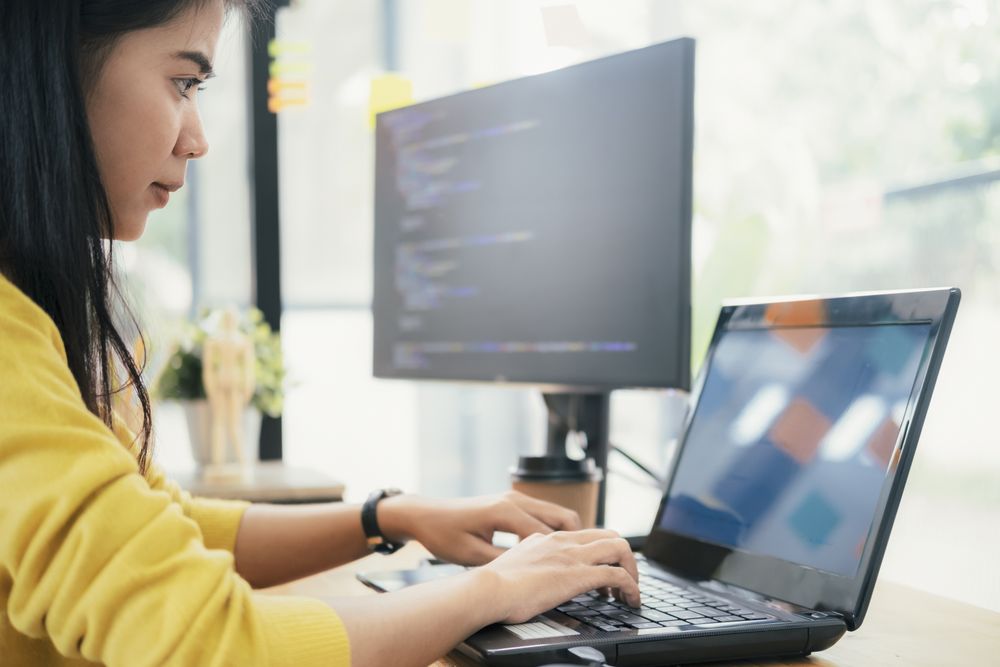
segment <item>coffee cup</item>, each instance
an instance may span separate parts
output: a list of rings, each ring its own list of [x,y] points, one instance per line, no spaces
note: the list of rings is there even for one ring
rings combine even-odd
[[[529,496],[554,503],[573,510],[580,516],[582,527],[591,528],[595,527],[599,488],[603,475],[592,459],[574,460],[567,457],[549,456],[521,456],[517,466],[511,469],[512,488]]]

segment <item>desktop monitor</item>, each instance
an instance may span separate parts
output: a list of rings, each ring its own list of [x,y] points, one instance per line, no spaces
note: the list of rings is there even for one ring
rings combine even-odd
[[[605,413],[607,392],[615,388],[688,388],[690,381],[690,284],[694,58],[694,40],[684,38],[393,110],[377,115],[374,219],[374,373],[375,377],[530,384],[546,390],[599,396]]]

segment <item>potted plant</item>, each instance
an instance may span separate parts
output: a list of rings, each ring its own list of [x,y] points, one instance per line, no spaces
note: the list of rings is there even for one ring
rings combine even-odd
[[[184,324],[179,338],[154,386],[154,396],[161,400],[174,400],[183,404],[194,460],[198,465],[203,466],[210,462],[210,413],[202,380],[203,345],[206,339],[218,326],[222,310],[203,309],[195,320]],[[255,371],[256,387],[243,419],[244,447],[247,461],[256,459],[262,413],[274,417],[279,417],[283,409],[285,370],[281,348],[280,335],[272,330],[259,309],[251,308],[240,315],[238,329],[252,341],[255,354]],[[235,453],[227,448],[227,460],[235,462]]]

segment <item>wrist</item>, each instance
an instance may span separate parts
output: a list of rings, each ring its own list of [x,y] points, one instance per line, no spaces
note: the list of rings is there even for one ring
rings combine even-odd
[[[404,494],[384,498],[378,503],[377,510],[377,518],[379,526],[384,537],[392,542],[404,542],[416,538],[411,529],[414,524],[412,506],[415,496]]]
[[[510,602],[506,600],[504,594],[510,588],[504,586],[502,576],[494,570],[488,567],[475,567],[457,576],[467,578],[469,583],[464,602],[466,608],[478,617],[474,619],[477,629],[498,622],[502,621],[510,616]]]

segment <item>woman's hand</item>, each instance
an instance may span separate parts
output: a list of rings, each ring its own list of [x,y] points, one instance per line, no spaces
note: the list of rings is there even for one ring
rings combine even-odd
[[[353,665],[392,665],[402,667],[427,665],[479,629],[494,622],[518,623],[526,621],[582,593],[597,588],[615,588],[622,599],[633,605],[639,604],[635,559],[626,542],[610,530],[591,530],[530,535],[487,565],[444,578],[383,595],[357,596],[334,601],[333,605],[348,630]]]
[[[384,499],[378,505],[378,522],[383,534],[391,540],[416,539],[440,559],[464,565],[479,565],[489,562],[506,551],[491,544],[495,531],[511,532],[522,538],[538,533],[545,534],[555,531],[571,531],[580,529],[580,519],[576,513],[558,505],[535,499],[515,491],[510,491],[499,495],[463,499],[443,500],[407,495],[396,496]]]
[[[615,596],[634,607],[640,606],[636,560],[626,540],[611,530],[592,529],[573,532],[559,532],[546,535],[532,535],[482,568],[499,576],[496,596],[503,614],[499,621],[509,623],[523,622],[580,594],[595,589],[610,589]]]

